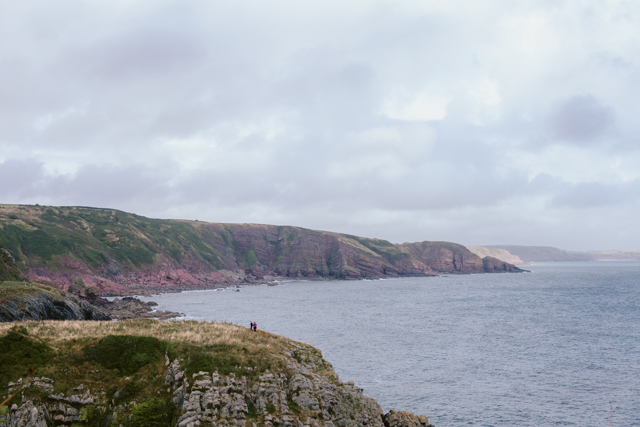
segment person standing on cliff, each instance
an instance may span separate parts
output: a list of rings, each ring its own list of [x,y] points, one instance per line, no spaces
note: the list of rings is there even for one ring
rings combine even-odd
[[[257,331],[257,324],[255,321],[253,324],[253,328],[254,332]]]
[[[250,326],[250,330],[252,330],[253,332],[254,325],[253,321],[251,321]]]

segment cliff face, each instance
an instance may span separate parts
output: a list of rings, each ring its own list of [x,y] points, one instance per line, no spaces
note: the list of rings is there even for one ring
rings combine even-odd
[[[0,285],[0,300],[7,298],[0,306],[0,322],[6,322],[26,320],[110,320],[110,317],[94,306],[72,294],[36,283],[14,282],[5,282]]]
[[[510,264],[504,262],[496,258],[486,256],[488,257],[482,258],[483,266],[484,270],[488,272],[517,272],[521,270],[514,266]]]
[[[408,250],[408,252],[434,271],[440,273],[475,273],[484,272],[483,263],[481,259],[463,246],[458,244],[446,242],[422,242],[418,243],[406,243],[402,245]]]
[[[0,339],[8,341],[28,359],[10,374],[0,373],[0,386],[10,394],[16,393],[4,418],[0,417],[0,427],[87,425],[96,426],[121,425],[170,427],[221,426],[341,427],[354,426],[389,427],[429,427],[428,418],[405,412],[391,411],[385,415],[376,401],[366,396],[351,382],[342,382],[318,350],[308,345],[263,332],[251,332],[247,328],[225,324],[190,322],[127,321],[123,322],[93,322],[80,325],[75,322],[42,322],[23,325],[22,335],[10,333]],[[22,365],[36,367],[28,382],[19,374]],[[0,359],[12,356],[7,345],[0,348]],[[32,343],[23,334],[39,336],[44,343]],[[54,358],[46,345],[56,345]]]
[[[97,286],[104,292],[123,292],[130,288],[200,288],[251,281],[284,278],[302,278],[353,279],[448,273],[485,273],[482,260],[461,245],[445,242],[429,242],[394,244],[384,240],[285,226],[246,224],[223,224],[188,221],[151,219],[114,210],[73,207],[51,207],[0,205],[0,240],[15,259],[20,270],[30,281],[51,282],[67,288],[75,276],[81,275],[88,286]],[[492,271],[518,271],[509,267]]]

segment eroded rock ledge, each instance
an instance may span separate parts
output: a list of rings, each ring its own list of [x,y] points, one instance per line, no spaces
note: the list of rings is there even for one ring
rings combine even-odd
[[[178,360],[171,361],[167,358],[167,371],[164,385],[173,396],[173,402],[180,415],[175,423],[175,427],[222,426],[254,427],[259,426],[275,427],[342,427],[359,426],[382,427],[430,427],[428,418],[403,411],[392,410],[385,415],[375,400],[364,395],[361,389],[349,382],[332,383],[325,378],[312,372],[314,362],[290,364],[287,369],[295,372],[289,377],[282,373],[268,373],[260,376],[258,381],[252,384],[248,383],[246,378],[236,378],[233,374],[226,376],[213,372],[199,372],[187,377]],[[36,389],[47,398],[39,402],[32,399],[23,399],[22,405],[12,404],[4,421],[0,417],[0,427],[29,427],[70,426],[84,423],[81,414],[83,408],[94,405],[116,413],[124,411],[134,402],[116,405],[108,400],[104,390],[91,391],[80,384],[68,396],[54,393],[54,380],[44,377],[34,377],[27,388]],[[11,394],[22,384],[20,381],[9,383],[8,390]],[[314,416],[300,416],[310,411]]]

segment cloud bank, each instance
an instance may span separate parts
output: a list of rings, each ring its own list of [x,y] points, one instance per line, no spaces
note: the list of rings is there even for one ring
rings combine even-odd
[[[152,217],[283,224],[385,238],[394,241],[446,240],[469,244],[514,244],[553,245],[568,249],[639,249],[640,179],[640,123],[636,117],[640,95],[640,4],[612,1],[558,2],[392,2],[380,1],[346,2],[156,1],[6,2],[0,6],[0,197],[0,202],[112,207]]]

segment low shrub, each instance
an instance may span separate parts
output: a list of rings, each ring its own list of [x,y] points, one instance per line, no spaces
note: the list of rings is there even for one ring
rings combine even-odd
[[[53,359],[53,353],[49,346],[34,339],[27,338],[28,332],[24,326],[15,326],[8,332],[4,336],[0,337],[0,384],[6,384],[10,381],[14,381],[26,375],[31,367],[36,368],[47,364]]]
[[[134,405],[132,409],[129,422],[124,424],[128,427],[172,427],[175,410],[175,406],[171,400],[163,400],[152,398],[142,403]]]
[[[110,427],[114,425],[115,421],[113,415],[106,408],[100,407],[94,405],[90,405],[85,407],[81,411],[81,419],[85,421],[87,426],[96,427]],[[85,424],[75,424],[71,427],[79,427]]]
[[[108,369],[117,369],[124,375],[130,375],[135,373],[142,367],[159,359],[167,351],[168,347],[167,343],[156,338],[152,337],[147,337],[127,335],[109,335],[101,339],[97,346],[91,346],[83,348],[84,358],[87,360],[96,362]]]

